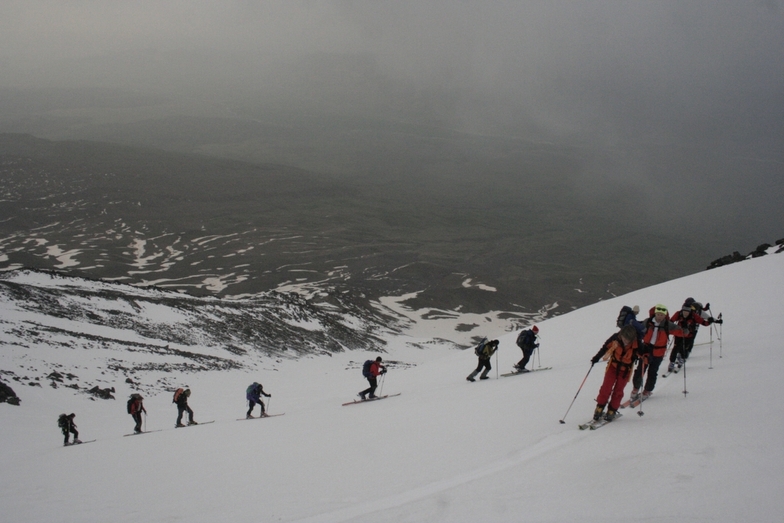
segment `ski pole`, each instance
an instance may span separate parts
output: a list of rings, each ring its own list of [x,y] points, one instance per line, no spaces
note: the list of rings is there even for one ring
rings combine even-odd
[[[537,347],[533,347],[536,352],[537,353],[533,356],[538,359],[538,367],[536,368],[541,368],[541,359],[540,352],[538,349],[538,345]],[[535,343],[537,339],[538,340],[541,341],[541,337],[538,333],[535,337]]]
[[[382,376],[381,384],[379,392],[379,396],[381,396],[383,393],[383,388],[385,380],[386,372],[384,372]]]
[[[560,419],[558,423],[565,424],[565,419],[574,403],[589,375],[595,363],[591,363],[591,366],[586,374],[573,399],[570,405],[565,414],[561,420]]]
[[[497,348],[495,353],[496,357],[496,379],[499,379],[499,372],[498,368],[499,364],[498,361],[499,356],[498,355],[499,351]]]
[[[722,313],[720,313],[717,319],[721,321],[718,333],[717,334],[720,344],[720,359],[722,356],[722,346],[723,330],[723,326]]]
[[[537,347],[533,350],[536,350],[536,352],[538,363],[538,367],[536,368],[541,368],[541,360],[540,351],[538,347]]]
[[[683,393],[685,398],[688,393],[686,385],[686,360],[684,360],[683,365],[684,388]]]
[[[647,380],[646,373],[648,369],[648,363],[646,357],[641,376],[641,385],[643,390],[640,394],[640,399],[639,397],[640,402],[638,406],[639,407],[638,412],[638,416],[641,417],[645,414],[642,410],[642,397],[644,393],[645,389],[644,385]],[[658,368],[657,371],[658,373]]]

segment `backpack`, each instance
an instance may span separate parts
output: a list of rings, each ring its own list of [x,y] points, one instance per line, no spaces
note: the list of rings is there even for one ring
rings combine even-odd
[[[251,400],[256,401],[261,393],[261,391],[263,388],[259,383],[253,382],[246,390],[246,399],[250,401]]]
[[[68,416],[64,413],[58,417],[58,427],[64,429],[67,427],[68,423]]]
[[[632,308],[628,306],[623,306],[620,311],[616,321],[616,326],[621,329],[627,322],[627,318],[629,314],[633,312]]]
[[[615,363],[617,367],[631,368],[634,361],[634,354],[636,346],[636,343],[632,342],[633,344],[627,348],[618,335],[615,335],[606,342],[612,349],[610,360]]]
[[[477,356],[481,357],[485,354],[483,352],[486,345],[488,341],[486,337],[475,347],[474,351]]]
[[[184,389],[183,388],[179,388],[174,392],[173,399],[173,403],[176,403],[182,393],[183,393]]]
[[[535,344],[536,336],[531,329],[527,329],[520,332],[516,340],[516,343],[519,348],[523,349],[532,348]]]
[[[370,369],[374,361],[370,360],[366,360],[363,365],[362,373],[365,378],[367,378],[371,377]]]
[[[141,398],[140,394],[135,393],[133,395],[132,393],[127,403],[127,410],[128,414],[132,414],[132,406],[133,404],[136,400]]]

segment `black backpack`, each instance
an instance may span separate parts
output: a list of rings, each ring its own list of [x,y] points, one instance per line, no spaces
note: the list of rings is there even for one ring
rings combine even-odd
[[[487,343],[487,338],[484,338],[476,348],[475,346],[474,354],[481,357],[484,355],[483,352],[485,347]]]
[[[142,397],[137,393],[133,393],[130,397],[127,403],[127,413],[130,414],[132,413],[132,406],[134,402],[135,401]]]
[[[58,417],[58,428],[59,426],[62,430],[63,429],[67,428],[68,424],[68,416],[64,413]]]
[[[519,348],[524,349],[534,347],[535,343],[536,336],[531,329],[527,329],[520,332],[516,340],[516,343]]]
[[[371,365],[372,367],[373,361],[371,360],[366,360],[363,365],[362,373],[365,378],[367,378],[371,377],[370,371]]]
[[[616,327],[621,328],[627,323],[626,321],[629,314],[633,314],[632,308],[628,306],[623,306],[620,311],[616,321]]]

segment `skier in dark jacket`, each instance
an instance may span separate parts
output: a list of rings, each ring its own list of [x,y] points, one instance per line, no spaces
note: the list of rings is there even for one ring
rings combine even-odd
[[[82,443],[78,436],[78,431],[76,430],[76,426],[74,422],[75,414],[73,413],[67,415],[62,413],[58,420],[58,424],[64,436],[64,446],[69,446],[69,439],[71,432],[74,436],[73,444],[77,444]]]
[[[188,412],[189,420],[187,425],[195,425],[198,423],[194,421],[194,415],[193,411],[188,404],[188,399],[191,394],[190,388],[184,390],[178,389],[179,393],[175,393],[174,402],[177,406],[178,410],[178,415],[175,428],[184,427],[182,423],[182,419],[184,412]]]
[[[670,354],[668,371],[674,371],[676,366],[679,368],[683,366],[685,360],[693,347],[698,325],[709,325],[714,322],[713,318],[703,318],[701,314],[696,313],[693,306],[696,302],[692,298],[688,298],[684,303],[681,310],[672,315],[671,320],[679,326],[681,330],[674,333],[674,339],[673,348]]]
[[[368,367],[366,372],[363,365],[363,374],[369,382],[369,387],[358,394],[358,395],[363,401],[367,399],[375,399],[375,391],[377,387],[377,377],[386,373],[387,371],[386,367],[382,364],[382,358],[379,356],[368,365],[366,361],[365,365]]]
[[[523,358],[514,366],[517,372],[530,372],[525,368],[535,349],[539,347],[539,343],[535,342],[539,331],[538,327],[535,325],[530,329],[521,331],[517,338],[516,343],[521,349],[523,352]]]
[[[480,377],[480,380],[488,379],[487,375],[491,369],[491,358],[498,348],[499,342],[498,340],[493,340],[488,342],[485,338],[474,350],[474,351],[478,358],[478,363],[476,369],[467,377],[467,381],[474,382],[477,374],[484,369]]]
[[[250,385],[246,391],[246,398],[249,404],[249,408],[246,414],[246,419],[253,419],[252,412],[256,404],[259,404],[261,413],[259,417],[266,417],[265,406],[261,398],[262,395],[271,399],[271,394],[265,393],[261,384],[255,382]]]
[[[146,414],[146,410],[143,405],[143,397],[137,393],[132,394],[128,403],[128,411],[132,416],[136,424],[133,431],[137,434],[142,432],[141,428],[142,426],[142,413]]]

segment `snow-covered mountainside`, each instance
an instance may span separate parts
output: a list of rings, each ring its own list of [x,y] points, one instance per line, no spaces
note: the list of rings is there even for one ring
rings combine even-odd
[[[377,352],[345,351],[289,359],[275,352],[240,355],[197,341],[188,352],[242,363],[196,373],[183,366],[182,354],[139,352],[146,334],[114,327],[111,358],[156,362],[171,369],[138,368],[133,376],[145,384],[146,429],[161,431],[127,438],[133,426],[124,401],[138,386],[124,381],[128,369],[109,373],[102,368],[101,340],[81,339],[90,349],[60,343],[59,333],[79,323],[81,332],[97,331],[102,325],[73,315],[53,324],[9,298],[6,279],[0,369],[39,378],[67,362],[82,382],[115,388],[115,400],[90,400],[90,395],[58,385],[25,386],[3,374],[22,400],[19,406],[0,404],[1,519],[8,521],[306,521],[317,522],[608,521],[776,521],[784,506],[779,490],[783,458],[784,407],[775,398],[784,361],[778,326],[784,310],[780,290],[784,284],[784,256],[776,254],[737,263],[657,285],[539,322],[541,347],[531,366],[554,368],[522,376],[496,378],[522,356],[514,343],[516,333],[483,332],[501,341],[490,380],[470,384],[464,378],[477,364],[472,351],[453,351],[443,343],[421,350],[437,336],[376,331],[385,338],[389,371],[381,382],[382,394],[403,393],[375,403],[341,406],[366,386],[358,367]],[[713,315],[723,314],[724,325],[701,329],[684,373],[660,379],[651,399],[642,404],[642,417],[635,410],[597,431],[579,431],[576,426],[591,416],[604,365],[590,366],[590,359],[614,329],[621,305],[639,305],[643,311],[660,302],[675,311],[688,295],[710,304]],[[270,393],[268,411],[286,415],[254,421],[234,421],[245,416],[244,391],[252,381],[260,381]],[[193,392],[190,401],[198,421],[215,423],[176,430],[171,388],[188,385]],[[140,291],[137,305],[158,325],[177,331],[182,319],[145,294]],[[81,439],[96,442],[64,449],[56,420],[61,412],[75,413]],[[120,350],[119,331],[136,344]],[[91,311],[134,309],[118,303]],[[22,332],[37,317],[40,326]],[[169,347],[184,350],[180,342],[172,341]],[[53,277],[52,290],[64,284]],[[165,384],[151,386],[166,374]]]
[[[51,272],[20,270],[0,274],[0,307],[3,311],[0,327],[5,357],[13,361],[24,354],[25,366],[0,365],[0,372],[21,383],[36,386],[48,383],[55,387],[59,384],[81,391],[122,378],[130,378],[143,390],[167,388],[173,374],[252,367],[263,359],[296,357],[308,354],[327,354],[370,347],[385,351],[382,333],[386,337],[400,328],[401,322],[392,316],[362,307],[347,295],[335,297],[333,306],[315,305],[295,293],[268,292],[251,298],[232,300],[189,296],[170,291],[68,277]],[[101,379],[81,381],[79,375],[99,371]]]

